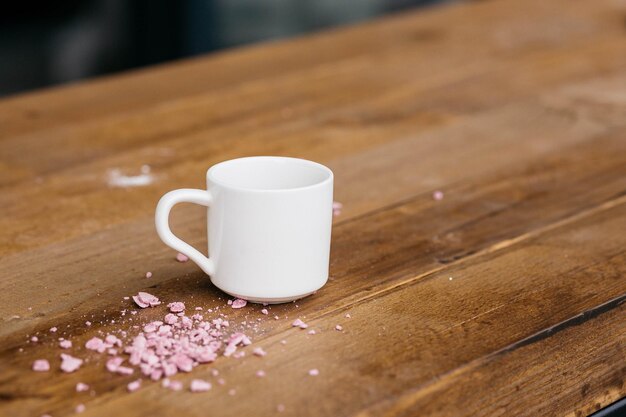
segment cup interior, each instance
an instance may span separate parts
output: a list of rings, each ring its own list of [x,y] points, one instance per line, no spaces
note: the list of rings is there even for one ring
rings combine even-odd
[[[318,163],[302,159],[283,157],[246,157],[222,162],[210,168],[207,175],[209,180],[228,187],[249,190],[290,190],[314,186],[323,183],[332,179],[332,171],[326,167]]]

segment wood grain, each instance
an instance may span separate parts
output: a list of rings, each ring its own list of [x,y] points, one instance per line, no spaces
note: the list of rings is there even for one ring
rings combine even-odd
[[[0,415],[70,415],[79,402],[87,404],[85,415],[206,415],[208,403],[213,415],[274,415],[279,402],[287,406],[284,415],[583,415],[625,396],[624,248],[626,177],[626,48],[621,10],[615,2],[513,2],[508,0],[461,4],[390,17],[363,25],[65,87],[15,97],[0,102]],[[262,319],[253,341],[271,353],[265,358],[224,359],[179,378],[186,383],[217,368],[228,383],[206,394],[170,393],[149,382],[137,394],[125,393],[127,379],[104,372],[102,360],[81,348],[92,335],[133,325],[120,311],[133,305],[122,297],[147,289],[166,300],[213,308],[225,305],[225,298],[193,264],[178,264],[153,231],[152,216],[157,199],[170,188],[202,187],[203,170],[217,161],[252,154],[292,155],[317,160],[330,166],[336,174],[336,197],[346,207],[334,224],[330,282],[315,295],[290,305],[272,306],[269,319],[256,306],[226,313],[233,322]],[[33,360],[44,356],[58,363],[57,336],[71,336],[78,355],[91,360],[79,373],[42,375],[28,371]],[[206,245],[203,209],[179,206],[174,212],[174,231],[198,247]],[[155,182],[140,188],[116,188],[106,181],[111,168],[137,175],[142,164],[150,164]],[[294,317],[302,317],[320,332],[312,337],[289,326]],[[92,397],[73,392],[76,382],[88,382],[98,394]],[[137,315],[141,324],[163,314],[156,308]],[[430,195],[436,188],[445,191],[444,201],[434,201]],[[253,376],[260,367],[269,374],[264,381]],[[322,372],[316,379],[305,374],[312,367]],[[26,343],[31,334],[39,335],[41,343]],[[50,326],[60,327],[54,338],[48,332]],[[332,330],[340,322],[345,332]]]

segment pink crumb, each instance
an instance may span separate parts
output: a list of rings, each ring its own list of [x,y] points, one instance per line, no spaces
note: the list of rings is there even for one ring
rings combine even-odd
[[[153,274],[151,273],[153,272],[148,271],[147,273],[146,271],[145,277],[147,278],[151,278]]]
[[[337,216],[341,214],[341,211],[343,207],[342,203],[335,201],[334,201],[332,205],[333,216]]]
[[[231,307],[234,309],[239,309],[244,307],[247,305],[247,301],[242,299],[235,299],[232,303]]]
[[[190,387],[190,391],[195,393],[200,392],[204,392],[208,391],[212,388],[211,383],[210,383],[204,380],[198,379],[193,379],[191,382]]]
[[[190,259],[187,256],[181,253],[178,253],[176,256],[176,260],[179,262],[183,263],[188,261]]]
[[[78,382],[75,388],[76,392],[84,392],[89,390],[89,385],[86,384],[81,382]]]
[[[347,318],[351,318],[351,315],[348,313],[346,313],[345,317]]]
[[[38,342],[38,340],[39,340],[37,336],[33,336],[29,339],[33,342]]]
[[[308,326],[307,324],[300,319],[297,319],[292,323],[292,327],[298,327],[302,329],[306,329]]]
[[[443,199],[444,198],[444,194],[442,191],[438,190],[434,191],[432,196],[434,200],[439,201]]]
[[[105,344],[103,340],[97,337],[93,337],[85,343],[85,348],[91,350],[96,351],[102,353],[106,348]]]
[[[78,404],[75,408],[75,412],[78,413],[82,413],[84,412],[86,408],[84,404]]]
[[[58,328],[57,330],[57,327],[53,327],[48,330],[53,333],[57,332]]]
[[[85,324],[87,326],[91,326],[92,323],[90,321],[86,321]]]
[[[319,374],[319,370],[317,369],[312,369],[308,371],[308,374],[311,376],[318,376]]]
[[[63,340],[59,342],[59,346],[64,349],[68,349],[72,347],[72,342],[69,340]]]
[[[262,314],[267,315],[269,314],[268,310],[264,308],[261,310],[261,312]]]
[[[39,359],[34,361],[32,367],[33,371],[40,372],[46,372],[50,370],[50,365],[48,361],[48,360],[43,359]]]
[[[62,362],[60,367],[62,371],[66,373],[70,373],[78,370],[83,363],[83,359],[76,358],[70,355],[61,353]]]
[[[266,375],[265,371],[261,370],[259,370],[256,372],[256,376],[259,377],[265,377]]]
[[[278,404],[277,407],[277,412],[281,412],[281,413],[285,411],[285,406],[282,404]]]
[[[228,392],[228,393],[230,396],[234,396],[236,394],[236,390],[234,389],[230,389]]]
[[[253,354],[256,356],[263,357],[267,355],[267,352],[265,351],[260,347],[257,347],[253,349]]]
[[[344,328],[340,325],[336,325],[335,328],[335,330],[340,331],[344,330],[342,329]]]
[[[182,302],[173,302],[169,304],[168,303],[168,307],[171,313],[179,313],[184,311],[185,309],[185,304]]]
[[[315,335],[316,333],[317,332],[313,329],[309,330],[307,333],[310,335]]]
[[[140,389],[142,380],[140,379],[138,379],[127,384],[127,390],[130,392],[134,392]]]
[[[161,301],[155,296],[146,292],[138,292],[138,294],[132,297],[135,302],[138,306],[142,308],[153,307],[161,304]]]

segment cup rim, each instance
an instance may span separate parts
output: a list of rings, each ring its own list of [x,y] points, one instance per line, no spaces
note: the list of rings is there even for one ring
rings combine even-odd
[[[316,162],[299,158],[279,156],[249,156],[222,161],[212,166],[208,169],[206,174],[207,182],[215,184],[228,189],[249,192],[272,193],[281,193],[299,191],[320,187],[332,182],[334,178],[333,172],[326,166]],[[325,176],[322,180],[305,186],[274,189],[253,188],[238,186],[219,180],[215,176],[215,171],[221,167],[226,165],[244,160],[260,160],[258,159],[269,160],[288,160],[292,163],[297,163],[314,167],[319,170],[324,172]]]

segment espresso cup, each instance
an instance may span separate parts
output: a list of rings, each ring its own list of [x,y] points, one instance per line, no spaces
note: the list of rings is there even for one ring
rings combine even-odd
[[[185,189],[170,191],[161,198],[156,208],[155,221],[158,234],[165,244],[188,257],[208,275],[215,286],[232,296],[260,303],[283,303],[304,297],[320,289],[328,280],[332,217],[333,187],[333,173],[329,168],[314,162],[296,158],[261,156],[236,159],[219,163],[207,170],[207,190]],[[169,212],[174,205],[183,201],[208,206],[208,257],[173,234],[169,226]]]

